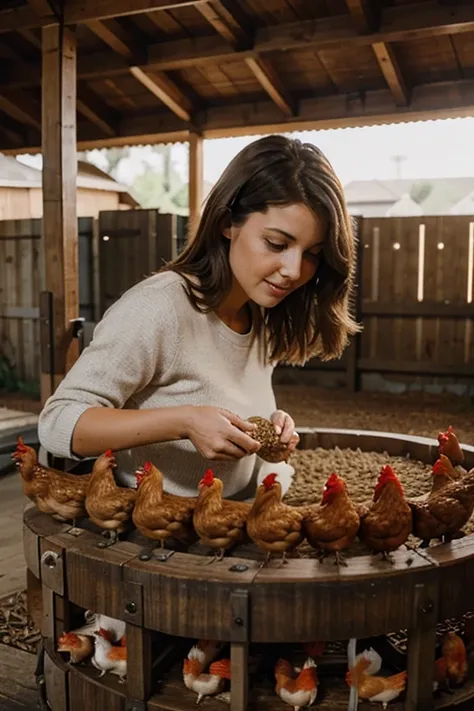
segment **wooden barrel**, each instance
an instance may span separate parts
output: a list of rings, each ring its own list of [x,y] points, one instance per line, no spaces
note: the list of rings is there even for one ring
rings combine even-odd
[[[452,698],[433,701],[432,684],[437,622],[459,616],[474,608],[471,587],[474,577],[474,536],[419,552],[396,551],[393,567],[368,556],[348,558],[348,567],[321,566],[313,559],[291,559],[283,568],[276,560],[261,570],[258,561],[232,556],[210,567],[202,556],[178,552],[150,561],[140,561],[138,544],[122,541],[110,548],[97,548],[100,535],[84,530],[80,532],[30,507],[24,515],[24,550],[29,572],[41,582],[43,597],[42,631],[46,650],[46,688],[51,711],[144,711],[179,711],[190,708],[195,699],[177,676],[174,683],[156,687],[154,639],[182,638],[211,639],[231,643],[232,679],[231,710],[288,708],[274,694],[257,702],[249,694],[247,672],[249,643],[274,644],[371,637],[402,629],[408,629],[408,686],[405,701],[392,705],[394,710],[417,711],[455,706],[461,696],[474,697],[474,684],[467,685]],[[84,667],[67,667],[55,652],[55,643],[62,631],[69,629],[75,609],[92,610],[127,622],[128,674],[126,685],[119,686],[114,677],[97,678],[98,673]],[[408,456],[427,463],[435,462],[438,442],[424,438],[365,431],[318,429],[300,429],[301,449],[342,447],[387,453],[392,456]],[[339,702],[335,698],[327,708],[336,711],[347,708],[348,691],[346,687]],[[226,711],[222,701],[206,699],[207,709]],[[467,467],[474,467],[474,447],[465,447]]]

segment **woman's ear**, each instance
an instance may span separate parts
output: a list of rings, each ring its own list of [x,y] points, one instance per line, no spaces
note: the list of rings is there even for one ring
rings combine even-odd
[[[230,225],[223,229],[222,233],[227,239],[231,240],[232,238],[232,226]]]

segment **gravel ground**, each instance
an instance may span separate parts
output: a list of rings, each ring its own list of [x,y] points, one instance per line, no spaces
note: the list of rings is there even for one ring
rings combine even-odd
[[[436,438],[439,431],[445,431],[449,424],[453,426],[461,443],[474,445],[474,403],[468,398],[463,398],[448,394],[436,395],[421,392],[394,395],[371,392],[348,393],[343,389],[330,389],[293,385],[277,385],[275,389],[278,406],[291,414],[298,426],[327,427],[335,427],[353,429],[364,429],[411,434]]]

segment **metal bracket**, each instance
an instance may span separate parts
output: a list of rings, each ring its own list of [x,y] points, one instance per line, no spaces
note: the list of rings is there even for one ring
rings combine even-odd
[[[63,560],[62,555],[52,550],[47,550],[43,552],[40,560],[41,578],[43,584],[59,596],[64,596],[64,577]]]
[[[247,642],[249,637],[249,594],[247,589],[236,589],[231,591],[230,596],[230,612],[231,616],[230,625],[230,642]]]

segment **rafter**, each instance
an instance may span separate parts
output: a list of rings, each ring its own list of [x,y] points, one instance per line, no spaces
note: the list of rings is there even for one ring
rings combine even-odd
[[[79,83],[77,89],[77,111],[83,116],[93,123],[107,136],[113,136],[117,135],[116,125],[118,125],[120,116],[117,111],[110,108],[92,91],[83,83]]]
[[[115,20],[102,21],[98,20],[94,20],[87,23],[88,28],[115,52],[128,60],[132,60],[134,57],[137,58],[138,48],[134,37],[128,32]]]
[[[424,39],[442,35],[474,31],[474,4],[440,5],[436,2],[428,2],[421,5],[410,5],[410,13],[400,11],[406,6],[385,8],[378,32],[359,34],[348,15],[312,21],[305,21],[257,29],[251,49],[235,50],[221,37],[206,37],[162,42],[147,46],[147,61],[137,65],[145,71],[151,70],[164,71],[243,60],[249,57],[257,58],[267,53],[313,48],[317,50],[338,49],[343,45],[355,49],[361,46],[370,46],[379,42],[402,42],[408,39]],[[123,56],[109,52],[94,52],[78,57],[78,77],[86,80],[100,77],[107,78],[129,72],[129,63]],[[0,86],[29,87],[40,83],[40,68],[32,65],[26,69],[4,62],[0,72]]]
[[[222,38],[236,49],[243,46],[250,47],[252,42],[247,26],[247,21],[239,7],[230,0],[214,0],[197,7]],[[287,117],[295,114],[295,106],[292,98],[278,77],[270,61],[251,56],[244,59],[247,65],[264,90]]]
[[[199,112],[194,117],[195,124],[204,138],[212,138],[309,129],[323,129],[395,122],[466,116],[472,116],[474,112],[474,81],[459,81],[421,85],[414,88],[409,106],[397,107],[389,89],[365,92],[362,96],[342,94],[302,99],[299,103],[297,116],[283,121],[280,110],[271,101],[210,108]],[[89,122],[78,124],[78,149],[83,150],[98,147],[165,142],[185,141],[189,139],[190,125],[174,116],[169,112],[161,110],[147,114],[122,117],[117,128],[117,136],[108,138]],[[35,152],[39,151],[39,143],[31,141],[14,150],[5,148],[6,153]],[[5,149],[0,141],[0,150]]]
[[[267,61],[262,59],[249,58],[245,60],[247,65],[251,70],[265,91],[272,100],[286,116],[290,117],[296,114],[296,110],[295,103],[279,79],[271,64]]]
[[[88,22],[92,20],[113,18],[121,16],[131,15],[149,11],[171,9],[192,5],[199,5],[207,0],[66,0],[64,11],[64,20],[66,24],[71,25]],[[2,32],[48,26],[58,24],[58,17],[53,12],[47,0],[36,0],[25,7],[12,8],[5,10],[0,10],[0,31]]]
[[[244,17],[243,12],[237,4],[229,2],[229,0],[213,0],[210,2],[206,2],[199,5],[196,8],[214,28],[218,34],[222,36],[229,44],[235,48],[244,45],[250,45],[251,42],[249,30],[247,28],[248,22],[248,18]]]
[[[5,90],[0,95],[0,109],[12,118],[22,123],[37,129],[41,129],[41,108],[40,104],[21,90]]]
[[[372,49],[380,69],[391,92],[397,105],[407,105],[409,102],[410,93],[406,85],[403,75],[396,57],[392,48],[387,42],[380,41],[372,44]],[[374,5],[370,4],[369,0],[346,0],[346,4],[352,19],[357,29],[361,33],[371,33],[377,30],[379,18],[375,13]]]
[[[164,103],[178,117],[187,122],[191,121],[192,105],[180,89],[164,74],[160,72],[146,73],[140,68],[135,66],[130,68],[131,74],[145,87]]]

